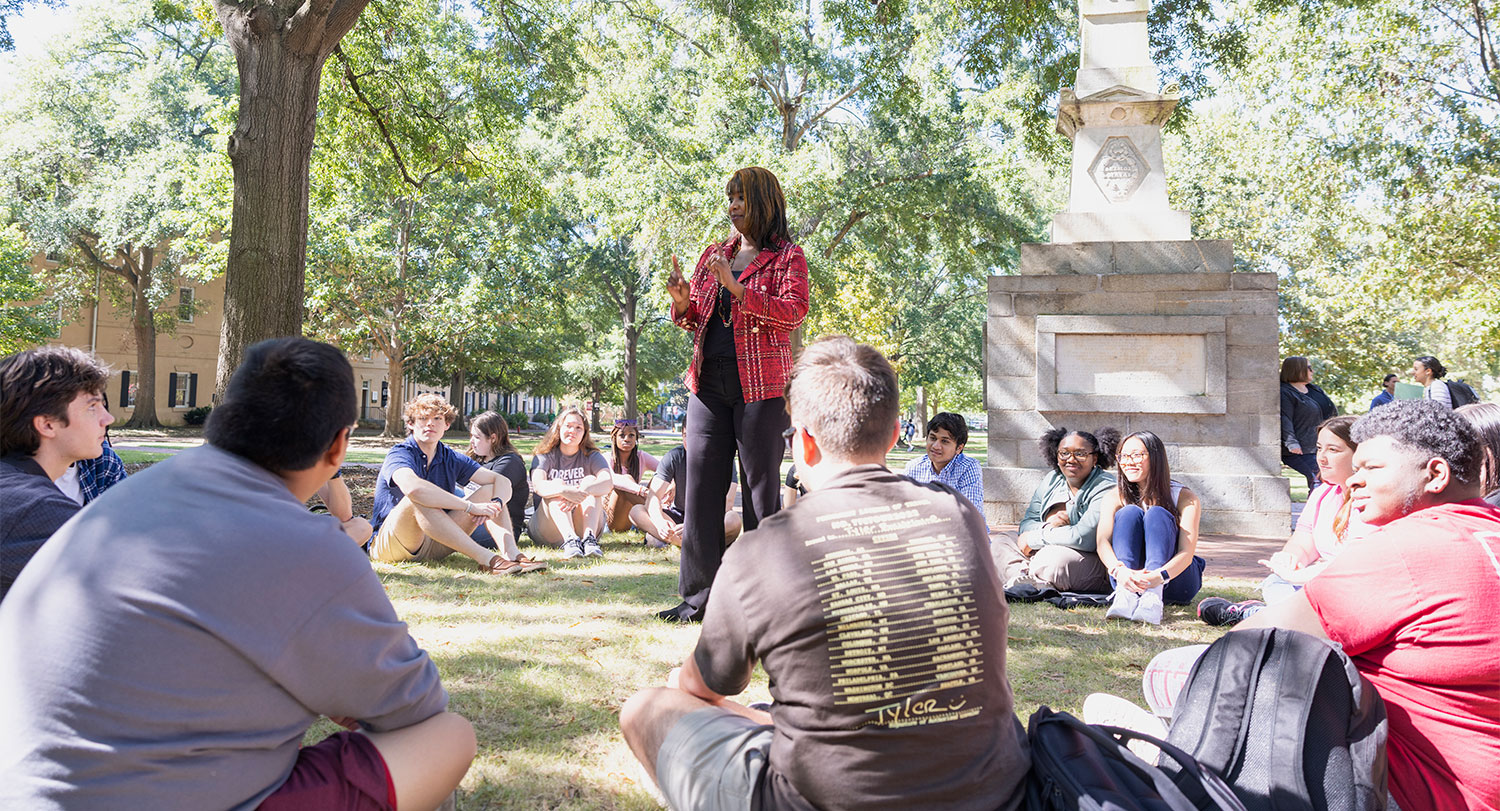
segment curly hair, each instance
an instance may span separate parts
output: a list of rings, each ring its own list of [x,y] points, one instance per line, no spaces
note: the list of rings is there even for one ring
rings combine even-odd
[[[1364,443],[1375,437],[1387,437],[1400,446],[1432,458],[1441,458],[1448,464],[1456,481],[1467,485],[1479,483],[1483,454],[1479,434],[1471,422],[1439,402],[1425,400],[1397,400],[1360,417],[1354,425],[1351,434],[1356,443]]]
[[[1091,450],[1096,454],[1095,465],[1106,470],[1114,466],[1114,459],[1121,437],[1120,431],[1112,427],[1102,428],[1093,433],[1081,430],[1070,431],[1061,425],[1043,434],[1038,443],[1038,447],[1044,462],[1055,472],[1061,472],[1057,459],[1057,455],[1061,442],[1072,436],[1078,436],[1090,445]]]

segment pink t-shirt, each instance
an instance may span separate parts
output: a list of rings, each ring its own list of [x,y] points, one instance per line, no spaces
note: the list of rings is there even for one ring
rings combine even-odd
[[[1319,486],[1312,494],[1299,516],[1295,529],[1296,533],[1309,533],[1319,556],[1316,562],[1329,562],[1349,543],[1361,539],[1373,529],[1365,524],[1356,510],[1351,510],[1343,542],[1339,542],[1333,528],[1335,520],[1344,500],[1345,489],[1340,485],[1326,483]]]
[[[1339,643],[1385,700],[1389,724],[1390,791],[1403,809],[1500,811],[1500,633],[1495,610],[1500,604],[1500,511],[1478,500],[1424,509],[1374,530],[1359,543],[1346,548],[1333,564],[1307,584],[1305,593],[1329,638]]]

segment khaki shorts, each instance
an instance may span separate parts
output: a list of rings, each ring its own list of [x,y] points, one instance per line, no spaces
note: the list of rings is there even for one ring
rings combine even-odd
[[[454,553],[453,549],[439,543],[422,533],[407,502],[403,500],[391,512],[376,532],[370,548],[370,555],[373,560],[390,563],[437,560]],[[397,538],[405,536],[409,541],[421,536],[420,547],[413,553]]]

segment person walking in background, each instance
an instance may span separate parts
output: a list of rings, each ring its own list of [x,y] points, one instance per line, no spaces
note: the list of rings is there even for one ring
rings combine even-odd
[[[1313,373],[1307,357],[1291,356],[1283,361],[1280,377],[1280,409],[1282,462],[1305,476],[1309,493],[1315,488],[1317,483],[1317,462],[1315,448],[1317,440],[1317,428],[1323,421],[1336,415],[1337,410],[1331,400],[1313,382]]]
[[[693,487],[686,493],[684,534],[679,580],[680,604],[657,614],[660,619],[677,622],[701,621],[724,551],[724,503],[737,450],[742,471],[744,529],[749,531],[779,508],[780,464],[785,445],[781,433],[790,425],[783,394],[792,367],[791,334],[803,321],[810,305],[807,264],[802,249],[790,241],[784,193],[775,175],[759,166],[737,170],[726,185],[727,211],[732,227],[728,240],[710,245],[701,256],[690,280],[684,277],[675,254],[667,283],[673,322],[693,333],[693,355],[685,378],[690,393],[684,439],[687,455],[686,477]]]
[[[1387,375],[1382,379],[1381,391],[1370,401],[1369,410],[1373,410],[1382,405],[1392,402],[1395,398],[1394,393],[1396,385],[1398,381],[1398,375],[1392,373]]]

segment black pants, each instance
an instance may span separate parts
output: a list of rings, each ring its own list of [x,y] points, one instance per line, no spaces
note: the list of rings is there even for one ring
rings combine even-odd
[[[1316,453],[1293,454],[1283,449],[1282,454],[1282,460],[1284,464],[1306,477],[1309,494],[1315,489],[1318,483],[1319,468],[1317,464]]]
[[[780,466],[785,445],[781,434],[791,423],[782,397],[745,404],[735,359],[707,359],[699,373],[698,393],[689,396],[685,434],[687,490],[684,499],[684,533],[678,589],[684,601],[697,610],[703,609],[725,550],[723,516],[737,449],[742,472],[743,516],[745,532],[756,528],[759,520],[776,512],[780,506]]]

